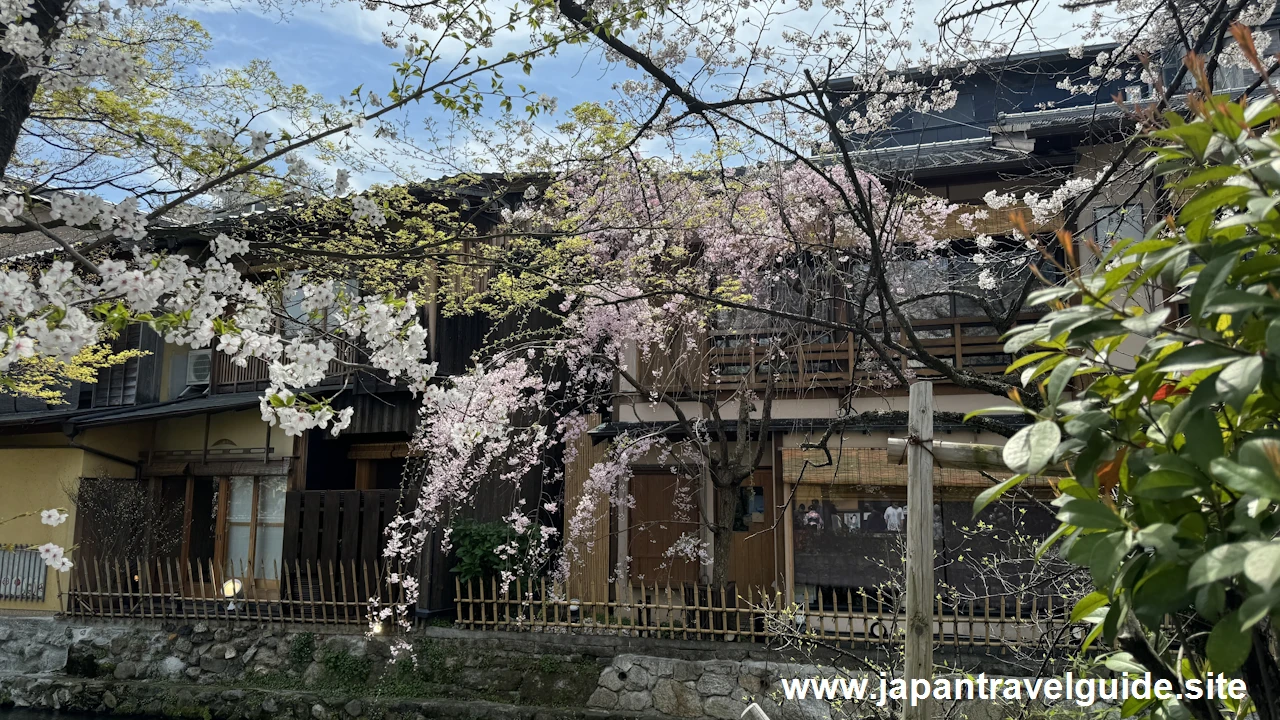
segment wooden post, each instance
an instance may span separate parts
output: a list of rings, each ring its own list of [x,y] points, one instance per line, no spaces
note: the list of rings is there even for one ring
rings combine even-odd
[[[931,684],[933,655],[932,606],[934,594],[933,501],[933,388],[929,381],[911,384],[909,401],[907,460],[908,476],[906,529],[907,534],[906,569],[906,621],[905,662],[909,691],[915,680],[922,679]],[[927,720],[930,716],[928,699],[912,707],[908,701],[903,713],[903,720]]]

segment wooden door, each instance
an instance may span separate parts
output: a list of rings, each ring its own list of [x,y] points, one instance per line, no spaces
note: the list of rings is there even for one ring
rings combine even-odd
[[[631,481],[631,493],[635,499],[635,507],[629,510],[628,547],[631,559],[629,576],[633,585],[643,584],[650,586],[656,582],[664,586],[669,583],[673,588],[685,583],[696,583],[698,579],[699,562],[668,556],[668,552],[683,534],[697,535],[699,531],[699,517],[696,502],[687,481],[682,481],[669,471],[636,472]],[[688,512],[680,512],[673,500],[679,494],[688,498]]]

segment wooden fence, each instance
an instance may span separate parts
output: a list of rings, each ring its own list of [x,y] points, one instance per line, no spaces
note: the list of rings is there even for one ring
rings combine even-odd
[[[217,619],[299,624],[368,625],[370,612],[369,599],[376,596],[385,604],[404,602],[404,585],[392,581],[392,573],[403,573],[402,568],[384,563],[297,561],[273,562],[269,568],[260,566],[255,580],[242,564],[230,573],[209,560],[193,560],[185,564],[174,558],[134,559],[105,559],[81,558],[73,569],[69,588],[64,597],[67,614],[77,617],[145,618],[194,620]]]
[[[628,635],[677,639],[706,639],[763,642],[784,638],[817,640],[853,648],[872,648],[903,644],[906,620],[902,606],[879,590],[864,594],[852,590],[800,597],[790,605],[779,595],[748,588],[742,591],[730,586],[611,586],[610,601],[581,601],[564,595],[561,588],[540,580],[517,582],[504,594],[496,580],[456,582],[457,625],[469,629]],[[1001,648],[1063,644],[1075,641],[1067,629],[1070,608],[1063,601],[1045,597],[1023,598],[995,597],[949,605],[937,599],[933,620],[935,644],[957,648]]]

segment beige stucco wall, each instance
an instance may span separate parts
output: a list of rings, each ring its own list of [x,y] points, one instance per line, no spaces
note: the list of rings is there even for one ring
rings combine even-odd
[[[67,494],[68,490],[74,492],[84,469],[86,452],[71,448],[28,449],[0,448],[0,544],[40,545],[51,541],[65,548],[72,547],[74,539],[75,509]],[[46,589],[44,602],[35,602],[0,599],[0,612],[54,612],[62,609],[58,595],[59,587],[66,588],[66,576],[47,569]],[[52,508],[63,508],[69,515],[68,521],[56,528],[40,523],[39,511]],[[24,517],[17,516],[32,513]]]
[[[211,447],[223,440],[231,441],[232,445],[223,444],[218,447],[263,447],[268,437],[268,426],[262,421],[260,412],[256,409],[215,413],[209,421],[209,443]],[[187,417],[168,419],[158,424],[155,437],[154,450],[201,450],[204,446],[206,415],[197,415]],[[287,454],[292,451],[293,441],[278,426],[270,429],[270,446],[278,453]]]

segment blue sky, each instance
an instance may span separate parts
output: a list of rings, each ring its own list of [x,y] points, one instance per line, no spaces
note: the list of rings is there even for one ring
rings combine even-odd
[[[240,65],[257,58],[270,60],[284,82],[301,84],[333,101],[360,85],[384,96],[392,76],[390,64],[403,58],[402,50],[387,48],[380,39],[388,18],[395,17],[387,12],[365,10],[356,2],[337,0],[333,5],[297,3],[288,17],[262,14],[255,3],[242,3],[242,10],[230,10],[224,5],[194,4],[195,15],[213,35],[214,49],[208,59],[215,65]],[[517,71],[507,72],[509,90],[516,83],[522,83],[535,92],[557,97],[561,112],[585,100],[604,102],[617,97],[612,87],[627,70],[616,67],[605,70],[599,54],[579,46],[564,48],[559,56],[538,60],[529,78]],[[931,21],[943,5],[943,0],[921,0],[916,4],[917,16],[915,35],[937,37]],[[1036,28],[1062,28],[1070,24],[1070,18],[1054,8],[1037,18]],[[411,111],[415,118],[440,111],[427,102]],[[352,178],[357,188],[383,178],[367,176]],[[521,49],[526,38],[512,35],[512,49]],[[820,7],[809,19],[821,25]],[[487,52],[487,57],[499,56],[504,48]]]

